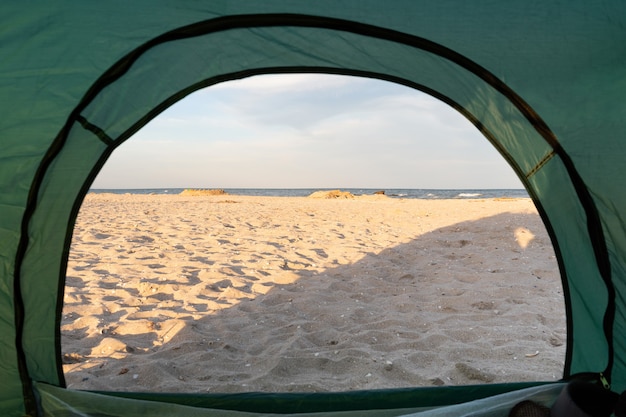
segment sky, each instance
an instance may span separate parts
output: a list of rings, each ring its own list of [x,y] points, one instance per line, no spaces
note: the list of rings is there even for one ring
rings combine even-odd
[[[413,89],[384,81],[344,76],[311,74],[257,76],[224,83],[195,92],[164,111],[114,152],[92,184],[92,188],[123,189],[150,188],[357,188],[486,189],[493,188],[518,189],[524,187],[511,168],[489,142],[460,114],[444,103]]]

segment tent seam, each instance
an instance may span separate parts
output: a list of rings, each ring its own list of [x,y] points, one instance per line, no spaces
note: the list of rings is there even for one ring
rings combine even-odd
[[[533,168],[526,173],[525,178],[529,179],[534,175],[553,158],[556,154],[553,149],[545,155]]]
[[[108,136],[104,130],[94,124],[90,123],[84,116],[80,115],[75,119],[87,130],[90,131],[96,135],[102,142],[108,146],[112,145],[116,142],[109,136]]]

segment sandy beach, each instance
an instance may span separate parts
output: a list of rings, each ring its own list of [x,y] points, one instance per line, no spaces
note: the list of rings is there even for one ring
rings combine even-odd
[[[69,389],[181,392],[307,392],[560,379],[564,361],[566,335],[562,287],[552,246],[535,208],[530,199],[423,200],[370,196],[347,198],[278,197],[88,194],[76,223],[68,267],[61,332],[65,374]]]

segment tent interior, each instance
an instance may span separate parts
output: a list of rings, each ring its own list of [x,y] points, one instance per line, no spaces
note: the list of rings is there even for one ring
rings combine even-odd
[[[7,416],[225,415],[304,414],[345,415],[506,415],[513,404],[527,398],[550,405],[564,383],[515,383],[320,394],[214,394],[110,393],[66,390],[60,349],[60,323],[66,267],[74,222],[89,186],[114,150],[162,111],[193,92],[224,81],[263,74],[286,73],[325,73],[377,78],[420,90],[450,105],[473,123],[511,165],[533,200],[551,238],[560,269],[566,304],[568,335],[563,381],[579,377],[600,382],[617,393],[626,389],[624,330],[626,270],[626,197],[621,189],[626,177],[624,166],[626,125],[623,92],[626,87],[624,44],[626,5],[619,1],[551,3],[480,2],[443,1],[430,4],[410,2],[296,2],[273,0],[262,2],[154,2],[70,4],[5,5],[0,33],[4,59],[0,63],[2,153],[0,167],[0,283],[1,372],[0,409]]]

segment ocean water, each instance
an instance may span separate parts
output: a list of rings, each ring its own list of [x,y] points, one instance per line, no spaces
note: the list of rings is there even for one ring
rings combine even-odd
[[[341,188],[341,191],[347,191],[355,195],[370,195],[383,190],[387,196],[394,198],[427,199],[471,199],[494,198],[525,198],[529,196],[525,189],[392,189],[346,188]],[[332,188],[267,188],[263,189],[253,188],[224,188],[225,192],[231,195],[266,196],[288,197],[293,196],[307,196],[314,192],[322,190],[332,190]],[[92,189],[88,192],[97,193],[134,194],[180,194],[185,188],[147,188],[145,189]]]

